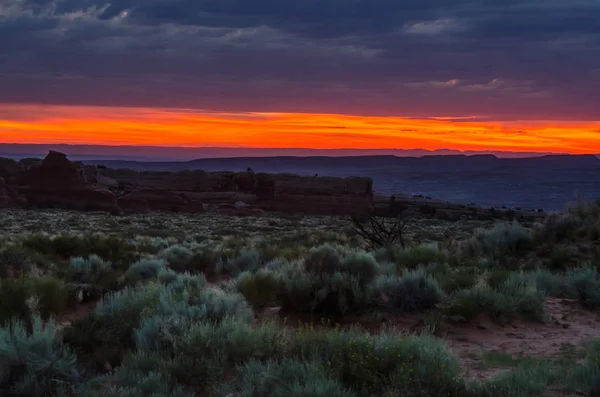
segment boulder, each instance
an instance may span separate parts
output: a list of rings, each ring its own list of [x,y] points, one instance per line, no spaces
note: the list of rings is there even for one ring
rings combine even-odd
[[[149,211],[172,212],[197,213],[205,211],[204,205],[200,202],[190,200],[184,193],[175,193],[167,190],[153,189],[146,188],[135,191],[124,196],[118,199],[118,204],[120,209],[126,212],[145,212]]]

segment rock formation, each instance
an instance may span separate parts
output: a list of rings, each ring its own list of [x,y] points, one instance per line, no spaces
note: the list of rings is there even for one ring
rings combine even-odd
[[[130,196],[138,190],[152,189],[182,194],[190,201],[221,205],[220,212],[224,214],[236,215],[261,214],[256,210],[327,215],[367,215],[373,211],[372,196],[372,182],[371,178],[352,177],[348,178],[305,176],[293,174],[271,174],[248,171],[236,173],[228,171],[218,172],[193,171],[173,172],[151,171],[139,172],[125,170],[98,169],[99,175],[115,180],[121,190],[129,193],[125,198],[118,200],[121,208],[147,208],[137,200],[138,195]],[[242,209],[226,206],[241,201],[253,207]]]
[[[99,210],[117,213],[147,212],[152,211],[195,213],[205,211],[205,204],[217,205],[219,214],[236,216],[261,216],[267,211],[321,215],[360,216],[395,216],[403,214],[434,216],[451,220],[467,216],[485,219],[499,218],[536,219],[545,215],[530,211],[514,211],[506,209],[484,209],[420,197],[390,197],[374,195],[372,179],[362,177],[348,177],[304,176],[286,173],[277,174],[255,173],[251,170],[240,172],[224,171],[220,172],[188,171],[179,172],[153,171],[139,172],[127,169],[110,169],[103,166],[91,166],[69,161],[65,154],[51,151],[45,159],[23,159],[18,162],[10,159],[0,158],[0,208],[7,208],[35,206],[42,208],[56,207],[79,210]]]
[[[15,179],[16,188],[27,199],[28,205],[43,208],[61,208],[81,210],[118,211],[116,195],[108,190],[97,187],[87,182],[84,168],[70,162],[64,154],[52,150],[42,162],[20,162],[21,168]]]

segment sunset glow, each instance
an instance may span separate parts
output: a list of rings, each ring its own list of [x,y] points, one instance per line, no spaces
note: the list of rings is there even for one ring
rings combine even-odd
[[[177,146],[194,147],[210,146],[229,147],[304,148],[428,149],[487,150],[525,152],[600,153],[600,121],[571,122],[559,121],[491,121],[481,118],[456,118],[440,115],[425,119],[415,119],[395,117],[369,117],[327,114],[275,113],[219,113],[180,109],[94,107],[27,105],[0,105],[0,143],[20,143],[122,145]]]

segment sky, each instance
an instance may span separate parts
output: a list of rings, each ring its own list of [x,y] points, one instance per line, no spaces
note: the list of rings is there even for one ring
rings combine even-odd
[[[600,0],[293,0],[1,0],[0,5],[0,142],[180,145],[189,146],[429,148],[513,150],[518,151],[600,152],[600,23]]]

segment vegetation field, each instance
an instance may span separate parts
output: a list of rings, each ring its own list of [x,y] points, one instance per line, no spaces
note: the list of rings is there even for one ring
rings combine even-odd
[[[363,238],[350,218],[269,215],[259,218],[228,217],[209,212],[197,215],[151,214],[125,216],[59,211],[0,211],[0,396],[237,397],[348,397],[443,396],[471,397],[600,395],[600,205],[581,201],[535,224],[469,220],[443,221],[423,216],[406,220],[401,244],[393,245]]]

